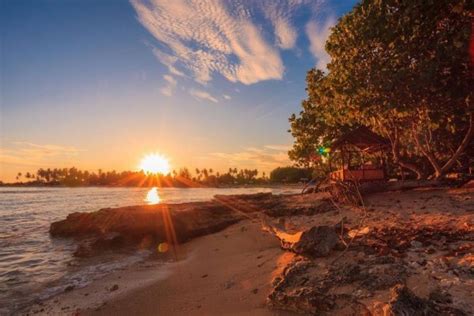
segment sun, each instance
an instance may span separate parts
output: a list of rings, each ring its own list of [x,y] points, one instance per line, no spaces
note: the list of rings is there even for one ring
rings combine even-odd
[[[169,173],[170,171],[170,166],[169,162],[167,158],[160,154],[147,154],[141,161],[139,167],[141,171],[142,169],[145,173],[152,174],[162,174],[164,175]]]

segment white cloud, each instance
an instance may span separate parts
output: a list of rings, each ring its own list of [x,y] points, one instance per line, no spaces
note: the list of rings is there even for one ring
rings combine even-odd
[[[320,1],[300,0],[279,1],[270,3],[254,0],[243,1],[229,0],[131,0],[141,24],[164,46],[160,49],[154,47],[153,51],[158,60],[166,66],[171,74],[182,76],[189,73],[197,82],[204,83],[209,82],[215,74],[219,74],[232,82],[238,82],[249,85],[261,81],[275,79],[282,79],[285,70],[279,49],[290,49],[295,47],[298,32],[291,22],[295,12],[300,9],[317,6]],[[262,32],[262,26],[267,19],[273,27],[269,34]],[[257,16],[265,18],[257,21]]]
[[[227,100],[231,100],[232,99],[231,96],[225,94],[224,93],[223,98]]]
[[[326,70],[326,66],[330,61],[330,57],[327,53],[325,49],[325,45],[326,41],[330,34],[330,28],[336,24],[336,19],[333,17],[329,17],[323,24],[319,24],[314,21],[310,21],[306,26],[306,33],[309,39],[310,43],[310,51],[317,60],[316,67],[322,70]]]
[[[166,96],[172,96],[175,89],[177,85],[177,82],[175,78],[170,75],[164,75],[163,77],[167,82],[167,83],[164,87],[160,89],[161,93]]]
[[[192,90],[189,90],[190,95],[191,95],[201,100],[207,100],[216,103],[218,103],[218,100],[210,94],[208,92],[200,90],[194,89],[190,89]]]

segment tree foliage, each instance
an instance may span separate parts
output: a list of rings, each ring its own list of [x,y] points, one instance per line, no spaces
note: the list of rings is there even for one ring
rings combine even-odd
[[[301,168],[293,167],[279,167],[271,171],[270,175],[270,179],[272,182],[283,183],[296,183],[303,179],[307,179],[311,178],[312,172],[310,169]]]
[[[331,57],[327,73],[314,69],[309,71],[307,77],[307,99],[302,102],[303,109],[299,115],[290,117],[291,131],[296,140],[289,157],[301,164],[308,164],[309,153],[314,152],[316,146],[329,142],[337,136],[355,126],[364,125],[390,139],[392,146],[391,154],[394,162],[416,173],[419,178],[426,176],[428,171],[434,177],[440,177],[465,158],[474,134],[473,119],[473,74],[469,54],[472,2],[465,0],[364,0],[334,26],[325,47]]]

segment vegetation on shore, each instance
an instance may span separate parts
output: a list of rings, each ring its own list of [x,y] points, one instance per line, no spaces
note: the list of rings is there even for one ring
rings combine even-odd
[[[306,178],[307,179],[311,177],[311,170],[292,167],[279,167],[275,169],[268,175],[264,172],[260,172],[256,169],[245,169],[229,168],[227,172],[221,172],[215,171],[211,168],[200,169],[196,168],[193,173],[187,168],[182,168],[178,170],[173,170],[168,174],[148,174],[143,171],[126,171],[118,172],[114,170],[105,172],[100,169],[96,172],[92,172],[85,170],[81,170],[74,167],[70,168],[56,168],[38,169],[36,173],[28,172],[16,174],[17,183],[7,185],[16,185],[37,186],[46,185],[69,186],[145,186],[178,187],[221,186],[266,184],[275,183],[296,183]]]
[[[391,0],[387,1],[364,0],[337,22],[326,44],[326,49],[331,57],[327,72],[312,68],[307,75],[307,97],[302,103],[302,112],[290,116],[291,132],[296,141],[289,154],[291,159],[301,166],[312,166],[321,174],[328,173],[328,164],[326,159],[312,159],[320,146],[330,146],[332,140],[358,126],[365,126],[390,140],[391,148],[386,157],[391,165],[410,172],[419,179],[430,178],[439,179],[452,170],[465,171],[471,166],[474,155],[474,140],[473,94],[474,80],[470,48],[472,38],[472,2],[464,0],[414,1]]]

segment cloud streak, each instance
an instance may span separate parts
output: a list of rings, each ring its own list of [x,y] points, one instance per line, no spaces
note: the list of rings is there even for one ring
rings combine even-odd
[[[217,98],[213,97],[212,95],[205,91],[194,89],[190,89],[192,90],[189,90],[190,95],[191,95],[196,98],[201,100],[205,100],[210,101],[214,103],[218,103],[218,102]]]
[[[204,84],[212,80],[215,73],[221,75],[231,82],[238,82],[248,85],[267,80],[282,79],[285,69],[280,53],[280,49],[291,49],[295,47],[298,33],[292,22],[295,13],[299,10],[313,8],[318,5],[319,1],[300,0],[274,1],[269,4],[258,0],[239,1],[235,0],[220,1],[214,0],[131,0],[140,22],[160,43],[160,48],[154,47],[153,52],[159,61],[165,65],[170,73],[176,76],[190,75],[198,82]],[[272,28],[268,35],[262,31],[263,24],[270,24]]]
[[[164,87],[160,89],[161,93],[166,96],[172,96],[177,85],[177,82],[175,78],[170,75],[165,75],[162,77],[166,80],[167,84]]]

